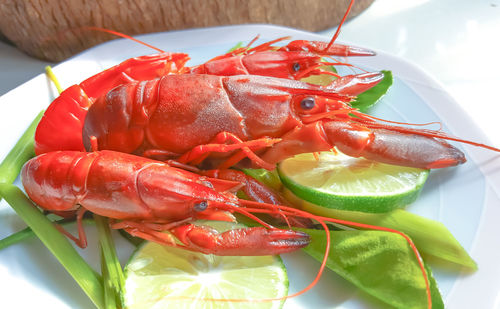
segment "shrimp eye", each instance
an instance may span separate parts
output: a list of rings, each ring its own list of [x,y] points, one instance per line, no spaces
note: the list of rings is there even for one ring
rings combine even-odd
[[[194,210],[198,212],[200,212],[206,210],[208,206],[208,203],[205,201],[200,201],[202,202],[195,203],[194,206]]]
[[[310,97],[307,97],[303,99],[302,100],[300,103],[300,107],[304,110],[310,110],[315,107],[315,102],[314,98]]]
[[[298,72],[299,71],[301,67],[299,63],[294,63],[292,67],[295,72]]]

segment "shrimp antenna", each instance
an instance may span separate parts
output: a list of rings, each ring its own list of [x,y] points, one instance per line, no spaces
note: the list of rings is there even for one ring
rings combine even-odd
[[[119,32],[108,29],[97,27],[91,26],[93,27],[83,27],[83,29],[91,30],[109,33],[117,36],[131,40],[145,46],[153,49],[161,53],[164,53],[165,51],[158,48],[133,37]]]
[[[351,1],[340,23],[334,35],[328,45],[325,49],[325,51],[329,49],[333,44],[339,35],[340,33],[341,28],[345,21],[354,3],[354,0],[351,0]]]

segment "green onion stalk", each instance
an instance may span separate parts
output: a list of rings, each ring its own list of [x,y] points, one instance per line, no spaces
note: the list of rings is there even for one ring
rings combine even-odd
[[[6,201],[26,223],[70,274],[99,309],[104,308],[104,300],[102,280],[101,276],[90,267],[86,261],[82,258],[64,235],[60,233],[50,220],[46,217],[42,213],[17,186],[6,183],[0,183],[0,194]]]
[[[34,145],[34,136],[36,128],[43,115],[44,111],[41,111],[35,118],[0,165],[0,183],[13,183],[19,174],[24,163],[35,156]],[[60,94],[62,89],[54,74],[48,65],[46,68],[46,73],[56,86]]]
[[[103,279],[105,298],[105,302],[106,308],[122,308],[121,299],[121,294],[124,289],[124,275],[119,261],[116,252],[114,243],[109,225],[108,218],[93,214],[95,220],[99,236],[99,240],[101,251],[101,266]]]
[[[24,163],[30,159],[35,156],[34,147],[34,134],[37,126],[39,122],[43,115],[43,111],[41,111],[36,117],[11,150],[7,155],[0,165],[0,183],[13,183],[19,174],[22,167]]]
[[[34,232],[30,227],[26,227],[26,228],[8,236],[0,240],[0,250],[4,249],[22,241],[27,240],[36,236]],[[64,226],[75,223],[76,220],[73,218],[64,218],[62,219],[54,220],[53,223],[62,226]],[[86,225],[90,224],[94,224],[94,221],[90,219],[84,219],[83,221]]]

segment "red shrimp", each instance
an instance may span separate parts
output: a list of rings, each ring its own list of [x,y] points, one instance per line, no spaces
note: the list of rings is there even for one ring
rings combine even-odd
[[[386,163],[426,168],[434,168],[451,166],[465,162],[464,153],[440,139],[449,137],[435,132],[412,129],[380,123],[352,108],[349,104],[350,98],[328,88],[291,80],[257,76],[168,75],[158,79],[119,86],[97,100],[89,109],[83,124],[83,143],[87,150],[106,149],[149,156],[159,155],[188,164],[213,163],[220,168],[231,167],[247,157],[257,166],[273,170],[276,163],[299,153],[330,150],[334,147],[351,156],[361,156]]]
[[[265,255],[286,253],[305,247],[309,242],[309,235],[303,232],[276,228],[256,217],[255,214],[279,214],[283,216],[312,219],[320,223],[327,233],[325,255],[316,277],[305,289],[283,298],[295,297],[312,288],[318,281],[324,269],[330,246],[330,236],[325,221],[361,228],[378,230],[396,233],[405,238],[414,252],[425,280],[429,307],[431,303],[429,281],[421,259],[412,241],[403,233],[386,228],[318,216],[290,207],[238,199],[233,193],[245,186],[243,183],[199,175],[169,165],[163,162],[112,151],[90,152],[60,151],[40,155],[25,163],[21,173],[23,186],[31,199],[41,207],[47,210],[59,213],[66,212],[77,213],[79,234],[78,245],[85,246],[86,240],[81,221],[84,212],[89,211],[112,219],[112,228],[125,230],[133,235],[165,245],[178,247],[207,254],[226,255]],[[206,219],[234,221],[233,213],[238,213],[255,220],[264,226],[236,229],[220,233],[206,226],[192,224],[195,219]],[[210,176],[221,176],[218,171],[212,171]],[[270,301],[275,299],[257,300],[258,301]]]

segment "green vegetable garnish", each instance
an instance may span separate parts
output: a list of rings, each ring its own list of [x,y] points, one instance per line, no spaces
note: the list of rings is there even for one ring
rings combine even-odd
[[[101,252],[101,265],[103,280],[105,295],[105,300],[106,308],[112,309],[113,308],[122,308],[122,296],[121,294],[124,288],[124,275],[116,253],[114,242],[112,237],[109,225],[108,218],[93,214],[95,220],[99,236],[99,241]]]
[[[331,209],[319,206],[300,200],[289,191],[286,191],[286,197],[301,206],[304,210],[318,215],[367,224],[390,228],[400,231],[408,235],[414,242],[421,254],[426,258],[431,257],[436,260],[454,264],[459,267],[464,267],[470,271],[477,270],[477,265],[467,252],[454,237],[451,233],[442,223],[416,215],[401,209],[397,209],[387,213],[369,213]]]
[[[15,244],[36,236],[36,235],[30,227],[23,228],[24,229],[14,233],[0,240],[0,250],[1,250]],[[59,225],[64,226],[75,223],[75,220],[71,219],[72,220],[65,219],[60,219],[53,222]],[[86,224],[93,224],[94,222],[93,220],[85,219],[82,221]]]
[[[305,201],[299,198],[290,191],[286,189],[282,192],[293,205],[311,213],[327,217],[396,229],[410,236],[421,253],[426,258],[432,258],[432,262],[445,262],[459,268],[464,268],[468,271],[473,271],[477,270],[477,265],[467,252],[442,223],[413,214],[404,210],[398,209],[385,213],[367,213],[359,211],[348,211],[322,207]],[[283,186],[277,177],[277,171],[270,172],[263,169],[246,169],[244,172],[276,190],[281,190]]]
[[[404,238],[394,233],[378,231],[330,231],[331,240],[330,253],[327,262],[327,267],[355,285],[362,290],[397,308],[427,308],[427,296],[424,276],[417,262],[415,255]],[[311,235],[312,240],[309,246],[302,249],[317,260],[322,262],[326,241],[325,232],[321,230],[299,229]],[[427,268],[427,275],[430,280],[431,295],[433,308],[444,308],[443,302],[429,268]]]
[[[101,276],[94,271],[78,253],[73,247],[65,236],[56,229],[51,221],[44,216],[38,209],[18,187],[11,184],[0,183],[0,193],[16,212],[34,232],[71,275],[98,308],[104,308],[104,300],[102,280]]]
[[[43,115],[44,111],[41,111],[26,130],[21,137],[14,146],[0,165],[0,183],[12,183],[17,177],[24,163],[35,155],[34,148],[34,134],[37,126],[39,122]]]
[[[372,88],[358,95],[356,99],[351,103],[353,107],[358,108],[361,112],[365,112],[370,109],[373,105],[379,101],[382,96],[386,94],[393,82],[393,77],[391,71],[386,71],[380,72],[384,73],[384,78],[376,85]]]

